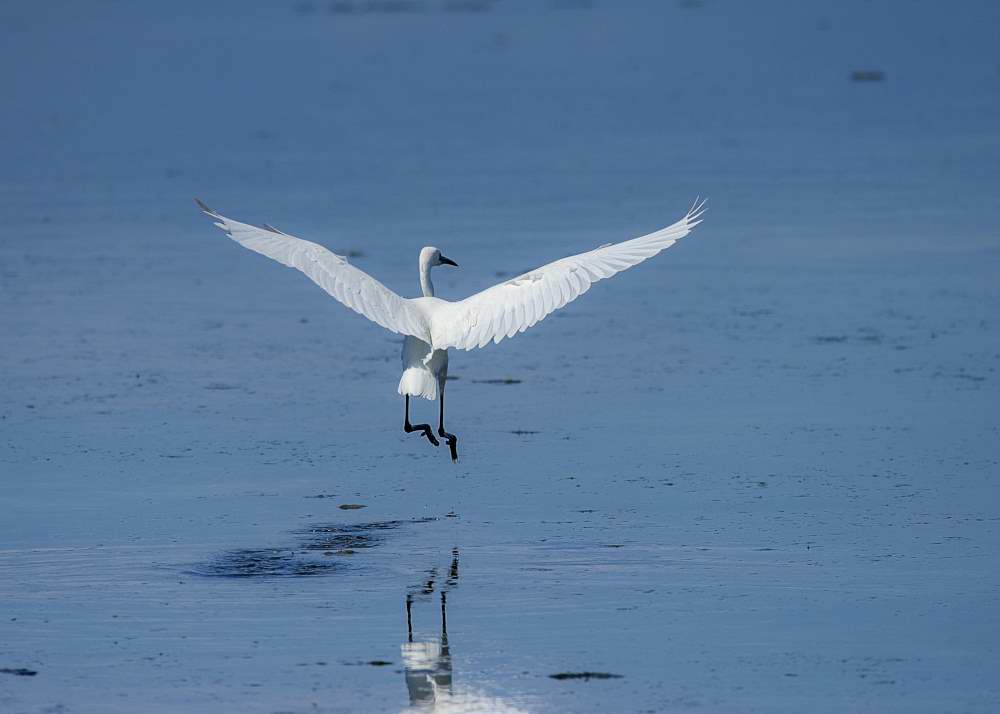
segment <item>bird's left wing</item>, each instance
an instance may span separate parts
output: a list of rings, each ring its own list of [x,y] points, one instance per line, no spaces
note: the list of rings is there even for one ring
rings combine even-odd
[[[696,201],[686,215],[674,224],[650,234],[615,244],[607,244],[591,251],[561,259],[502,283],[436,311],[431,318],[432,343],[435,349],[458,348],[467,350],[484,346],[491,341],[497,343],[527,329],[548,315],[586,292],[594,282],[610,277],[657,254],[688,234],[701,220],[705,205],[704,201]]]
[[[366,273],[350,264],[345,257],[336,254],[320,245],[285,234],[269,226],[262,228],[229,219],[207,207],[203,202],[196,201],[203,212],[216,221],[216,225],[223,230],[235,241],[245,247],[301,271],[333,297],[351,309],[392,332],[417,337],[429,342],[429,336],[426,321],[410,301],[400,296]]]

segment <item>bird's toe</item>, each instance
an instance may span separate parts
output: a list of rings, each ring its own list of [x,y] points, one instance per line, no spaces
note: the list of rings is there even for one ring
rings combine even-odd
[[[442,436],[446,438],[447,443],[449,447],[451,458],[453,462],[457,462],[458,458],[457,449],[457,438],[455,435],[445,432]]]

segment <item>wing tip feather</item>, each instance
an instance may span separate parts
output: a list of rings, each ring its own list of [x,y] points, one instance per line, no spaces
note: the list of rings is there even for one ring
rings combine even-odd
[[[202,212],[210,216],[218,216],[219,214],[209,207],[201,200],[195,196],[194,200],[195,202]]]
[[[701,222],[701,218],[707,210],[706,206],[708,199],[698,196],[685,216],[685,220],[689,228]]]

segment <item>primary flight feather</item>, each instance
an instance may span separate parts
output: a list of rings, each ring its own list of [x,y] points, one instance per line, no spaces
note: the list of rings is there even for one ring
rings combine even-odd
[[[410,425],[408,414],[410,395],[434,400],[440,395],[440,413],[438,435],[447,439],[453,460],[457,459],[457,438],[444,430],[444,394],[449,348],[469,350],[516,335],[586,292],[594,283],[640,263],[676,243],[702,221],[706,201],[696,201],[684,217],[670,226],[637,238],[604,246],[552,262],[456,302],[435,298],[429,270],[436,265],[458,265],[432,246],[420,251],[419,266],[422,297],[405,299],[325,247],[284,233],[267,225],[258,227],[228,219],[197,200],[199,207],[235,241],[247,248],[299,270],[343,304],[390,331],[403,335],[403,373],[397,390],[405,397],[404,430],[422,432],[434,446],[439,444],[429,424]]]

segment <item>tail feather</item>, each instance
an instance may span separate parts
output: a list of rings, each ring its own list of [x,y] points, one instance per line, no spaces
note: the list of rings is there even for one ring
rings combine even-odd
[[[432,373],[428,370],[415,367],[406,368],[401,377],[398,388],[398,394],[419,397],[430,400],[436,400],[438,388],[437,381]]]

